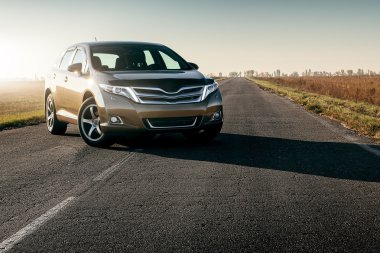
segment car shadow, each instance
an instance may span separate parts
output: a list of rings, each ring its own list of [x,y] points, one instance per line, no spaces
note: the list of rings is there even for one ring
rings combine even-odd
[[[70,137],[81,137],[79,133],[65,133],[64,137],[65,136]]]
[[[352,143],[320,142],[294,140],[278,138],[242,135],[238,134],[221,133],[215,141],[205,144],[197,144],[187,141],[179,135],[163,135],[155,139],[130,146],[117,146],[111,147],[111,149],[123,151],[127,150],[137,152],[178,159],[203,161],[243,166],[250,168],[260,168],[314,175],[332,178],[374,182],[380,182],[380,158],[364,150],[357,145]]]

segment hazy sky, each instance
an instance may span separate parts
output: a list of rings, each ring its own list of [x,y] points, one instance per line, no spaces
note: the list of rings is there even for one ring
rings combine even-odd
[[[380,1],[376,0],[321,0],[317,1],[299,0],[260,0],[236,0],[232,1],[216,0],[191,1],[187,0],[144,0],[72,1],[14,0],[10,1],[0,0],[0,78],[23,77],[33,77],[35,73],[42,75],[46,74],[64,49],[71,44],[84,41],[93,41],[95,36],[100,40],[124,40],[158,42],[169,46],[188,60],[200,64],[200,70],[205,74],[252,69],[271,72],[277,68],[285,72],[302,71],[306,68],[331,71],[362,68],[380,71]]]

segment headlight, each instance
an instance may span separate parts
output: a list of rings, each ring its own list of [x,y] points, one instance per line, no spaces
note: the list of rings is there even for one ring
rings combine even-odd
[[[112,94],[124,96],[130,99],[135,102],[139,103],[139,100],[133,90],[129,87],[122,87],[109,85],[103,84],[98,85],[105,91]]]
[[[214,84],[207,85],[205,86],[202,97],[202,102],[205,99],[212,93],[218,89],[218,83],[216,82],[212,83]]]

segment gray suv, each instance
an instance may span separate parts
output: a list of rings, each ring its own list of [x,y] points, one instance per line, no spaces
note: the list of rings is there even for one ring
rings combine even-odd
[[[45,105],[47,128],[53,134],[64,134],[68,123],[77,124],[81,135],[85,142],[92,146],[109,146],[120,136],[133,136],[146,133],[153,134],[168,132],[182,132],[186,138],[196,141],[205,141],[212,140],[220,132],[223,122],[223,113],[222,98],[216,82],[197,71],[198,66],[185,60],[169,48],[159,44],[135,42],[94,42],[90,43],[80,43],[69,47],[47,79],[45,85]]]

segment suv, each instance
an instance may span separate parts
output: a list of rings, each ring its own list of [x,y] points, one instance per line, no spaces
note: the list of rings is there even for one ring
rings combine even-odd
[[[118,136],[135,136],[141,133],[149,133],[153,134],[168,132],[182,132],[186,138],[198,141],[205,141],[214,139],[222,128],[223,120],[222,98],[217,83],[213,79],[207,78],[199,72],[196,64],[187,62],[176,53],[167,47],[159,44],[135,42],[93,42],[76,44],[70,47],[63,54],[56,66],[46,80],[45,87],[45,110],[47,126],[50,133],[60,135],[65,133],[68,123],[77,124],[81,135],[85,142],[92,146],[107,146],[112,144]]]

